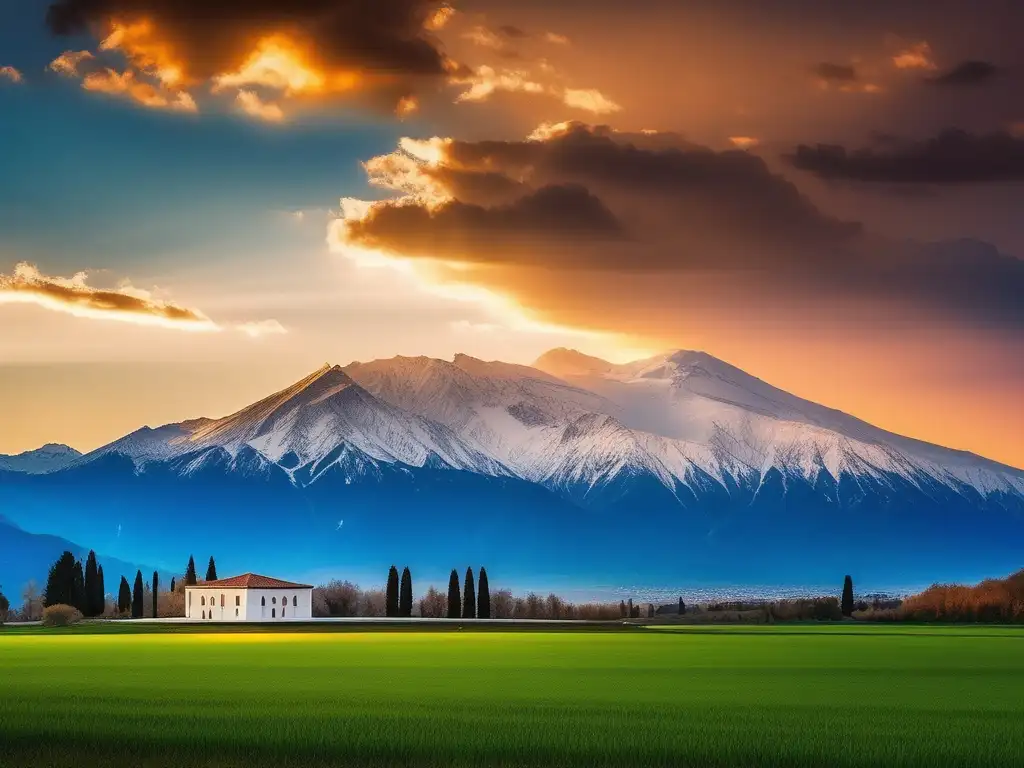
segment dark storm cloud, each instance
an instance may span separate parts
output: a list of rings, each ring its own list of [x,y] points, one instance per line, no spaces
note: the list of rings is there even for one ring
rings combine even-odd
[[[558,315],[557,303],[576,285],[589,285],[596,304],[614,303],[616,281],[656,274],[683,304],[706,301],[708,279],[722,292],[722,301],[755,301],[767,308],[808,305],[844,307],[854,302],[870,316],[954,318],[958,322],[1024,330],[1024,263],[983,243],[965,241],[928,245],[863,236],[859,224],[835,220],[814,206],[786,179],[770,171],[760,158],[741,151],[718,152],[698,147],[641,148],[630,141],[631,135],[577,124],[525,141],[454,141],[443,144],[443,159],[425,172],[454,198],[438,206],[411,199],[378,204],[362,220],[345,222],[342,240],[410,257],[448,258],[476,265],[500,265],[507,269],[542,270],[551,280],[527,293],[540,309]],[[511,284],[517,284],[515,273],[505,273]]]
[[[153,40],[172,47],[174,56],[185,64],[190,78],[205,79],[239,65],[262,36],[281,33],[293,35],[312,46],[314,55],[322,66],[349,68],[394,76],[443,76],[445,63],[435,40],[423,30],[443,3],[438,0],[237,0],[59,0],[50,6],[46,19],[53,33],[65,36],[89,31],[105,35],[112,19],[126,24],[146,20],[154,26]]]
[[[846,179],[871,182],[935,184],[951,184],[1024,180],[1024,139],[1005,132],[979,135],[957,130],[947,130],[935,137],[923,141],[901,140],[890,137],[874,146],[852,150],[840,145],[800,145],[787,159],[797,168],[813,172],[825,178]]]
[[[471,261],[534,261],[540,253],[539,244],[546,248],[553,243],[570,243],[596,239],[604,241],[621,239],[622,231],[618,221],[599,199],[579,185],[553,185],[543,187],[508,204],[490,207],[452,200],[432,210],[419,204],[388,205],[380,207],[368,219],[350,224],[350,238],[368,246],[404,252],[414,245],[428,255],[462,258]]]
[[[982,84],[991,80],[998,73],[998,68],[991,62],[976,60],[962,62],[950,70],[927,80],[927,82],[937,86],[969,86]]]
[[[858,77],[856,70],[853,66],[838,64],[827,62],[821,62],[814,69],[814,73],[823,80],[831,82],[843,82],[848,83],[857,81]]]

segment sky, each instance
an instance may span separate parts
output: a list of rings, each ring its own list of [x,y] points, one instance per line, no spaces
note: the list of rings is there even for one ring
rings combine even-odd
[[[142,426],[231,413],[323,365],[403,355],[472,356],[527,364],[551,347],[569,347],[620,362],[676,348],[703,349],[784,389],[905,434],[1024,467],[1024,48],[1024,6],[1014,0],[823,3],[483,0],[252,0],[211,5],[200,0],[0,0],[0,452],[14,453],[58,441],[87,451]]]

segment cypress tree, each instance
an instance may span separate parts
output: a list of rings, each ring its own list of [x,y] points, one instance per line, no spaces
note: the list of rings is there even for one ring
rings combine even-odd
[[[467,567],[463,592],[463,606],[462,617],[471,619],[476,617],[476,603],[473,571],[471,567]]]
[[[75,607],[84,615],[88,609],[88,603],[86,596],[83,567],[80,560],[76,560],[74,564],[72,586],[72,602],[69,604]]]
[[[851,617],[854,607],[854,596],[852,579],[850,575],[845,575],[844,584],[842,592],[841,605],[841,611],[843,616]]]
[[[632,598],[629,598],[627,605],[628,613],[628,617],[633,618],[634,616],[634,610]]]
[[[118,612],[122,614],[128,612],[131,606],[131,590],[126,578],[122,575],[119,587],[117,604],[118,608]]]
[[[144,587],[140,569],[136,576],[131,601],[131,615],[133,619],[137,619],[142,618],[144,609],[143,604],[143,597]]]
[[[620,612],[620,617],[625,618],[627,615],[627,611],[625,602],[621,599],[619,608]]]
[[[152,579],[152,618],[158,618],[158,593],[159,577],[158,572],[154,571]]]
[[[170,584],[170,592],[173,593],[175,592],[176,584],[175,576],[174,578],[173,575]]]
[[[95,553],[94,551],[90,550],[86,562],[84,576],[84,581],[86,609],[83,613],[84,616],[91,617],[99,615],[102,611],[102,605],[97,605],[98,568]]]
[[[74,605],[73,586],[74,579],[75,561],[73,554],[69,551],[65,551],[50,568],[44,593],[44,606],[60,604]]]
[[[399,615],[399,576],[396,566],[392,565],[389,571],[386,589],[386,617],[395,617]]]
[[[448,593],[448,597],[447,618],[453,618],[458,619],[461,615],[461,599],[459,585],[459,579],[457,571],[453,569],[450,574]]]
[[[104,574],[102,565],[99,565],[97,569],[96,598],[98,611],[97,615],[101,615],[104,613],[106,605],[106,598]]]
[[[187,586],[194,586],[197,582],[197,578],[194,561],[194,558],[190,555],[185,575],[185,582]]]
[[[685,615],[685,604],[682,597],[680,595],[678,606],[678,611],[679,615]]]
[[[479,580],[477,601],[478,605],[477,613],[477,617],[483,619],[488,619],[491,615],[491,609],[488,576],[485,568],[481,567],[479,575]]]
[[[398,615],[402,617],[411,617],[412,613],[413,599],[413,593],[411,573],[408,567],[405,567],[402,574],[401,578],[399,598]]]
[[[206,574],[206,581],[216,581],[218,577],[217,576],[215,561],[212,555],[209,560],[208,566]]]

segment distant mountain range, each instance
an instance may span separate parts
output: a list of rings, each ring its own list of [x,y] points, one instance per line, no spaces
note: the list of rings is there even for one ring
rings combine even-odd
[[[509,583],[560,586],[680,586],[691,584],[824,584],[850,573],[865,587],[885,588],[1011,572],[1024,564],[1024,472],[974,455],[895,435],[838,411],[795,397],[703,352],[678,351],[621,366],[560,348],[545,354],[531,367],[458,356],[452,361],[404,357],[320,369],[286,389],[223,419],[201,419],[139,430],[84,456],[0,464],[0,510],[23,528],[111,546],[115,555],[172,567],[199,553],[215,552],[222,571],[262,570],[282,576],[380,570],[395,562],[440,575],[453,566],[485,564]]]

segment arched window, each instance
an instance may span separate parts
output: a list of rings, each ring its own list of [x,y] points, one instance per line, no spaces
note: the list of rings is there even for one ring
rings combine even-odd
[[[201,605],[205,606],[206,602],[205,600],[205,596],[201,596]]]
[[[276,609],[272,609],[272,618],[276,618]]]
[[[239,610],[237,607],[235,610],[235,615],[237,618],[239,614]]]
[[[297,596],[293,596],[293,604],[292,602],[293,607],[297,607]]]
[[[261,598],[261,606],[264,607],[265,607],[266,603],[265,596]]]
[[[276,596],[272,598],[272,602],[275,606],[277,604]]]
[[[202,619],[206,620],[206,613],[204,609],[202,612]]]
[[[283,619],[286,615],[286,609],[284,604],[282,607],[282,617]],[[284,601],[285,605],[287,603],[286,598]]]

